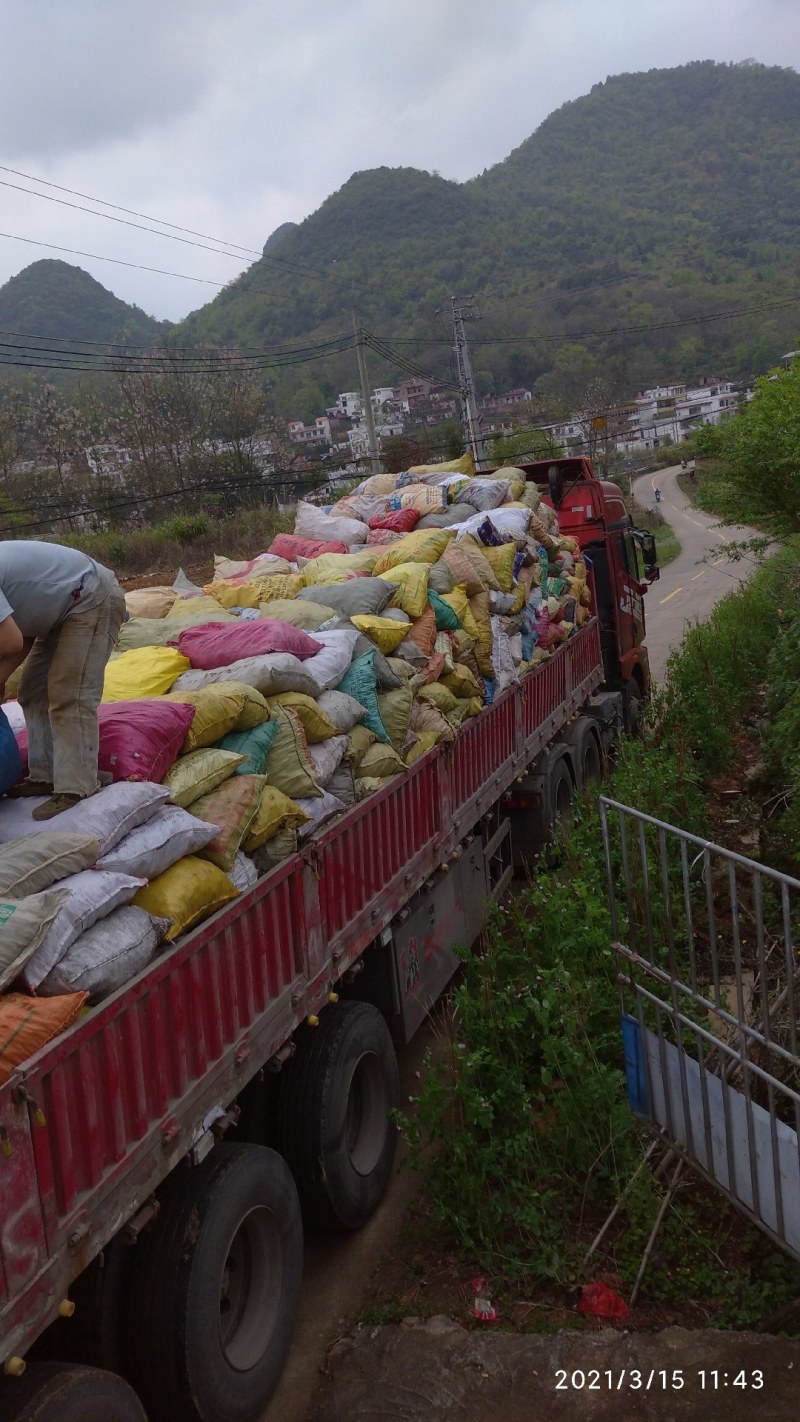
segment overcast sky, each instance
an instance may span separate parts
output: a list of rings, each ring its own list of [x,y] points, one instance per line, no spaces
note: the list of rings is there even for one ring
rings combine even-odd
[[[615,73],[681,64],[694,59],[755,60],[800,68],[800,3],[796,0],[337,0],[52,0],[0,0],[4,59],[0,103],[0,165],[256,251],[279,224],[308,216],[355,171],[382,165],[415,166],[463,181],[502,159],[557,107]],[[115,293],[158,317],[176,319],[212,298],[218,288],[244,268],[241,262],[2,186],[0,284],[39,257],[59,257],[83,267]],[[190,281],[31,245],[34,240],[203,279]],[[0,169],[0,180],[91,207],[86,201]]]

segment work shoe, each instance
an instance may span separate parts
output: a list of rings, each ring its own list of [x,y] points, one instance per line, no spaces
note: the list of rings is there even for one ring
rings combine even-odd
[[[46,821],[76,806],[86,797],[76,793],[59,793],[52,796],[42,804],[34,808],[32,812],[32,818],[38,821]]]
[[[32,780],[28,778],[11,788],[6,793],[9,798],[19,798],[52,795],[55,788],[51,782]]]

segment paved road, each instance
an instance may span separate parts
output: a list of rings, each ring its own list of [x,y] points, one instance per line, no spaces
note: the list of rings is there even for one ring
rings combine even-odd
[[[660,509],[681,543],[681,553],[662,572],[660,580],[651,586],[646,599],[647,644],[649,649],[651,672],[655,681],[662,681],[668,654],[681,640],[688,626],[707,617],[718,600],[748,577],[756,565],[750,557],[733,562],[725,555],[725,544],[757,536],[756,530],[729,526],[718,528],[715,519],[694,508],[681,491],[677,481],[680,467],[675,466],[653,474],[646,474],[633,481],[633,493],[638,503],[648,508],[655,506],[655,488],[660,488],[662,495]]]

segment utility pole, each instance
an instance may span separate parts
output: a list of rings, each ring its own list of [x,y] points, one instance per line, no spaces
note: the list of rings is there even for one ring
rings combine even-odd
[[[381,463],[378,449],[371,398],[368,383],[364,344],[364,332],[357,309],[353,307],[352,312],[353,326],[356,339],[356,349],[362,397],[362,405],[366,425],[369,449],[370,471],[373,475],[381,471]]]
[[[462,402],[462,421],[466,442],[473,455],[476,469],[484,468],[487,463],[485,445],[477,403],[475,385],[467,339],[464,327],[466,321],[479,319],[471,297],[463,298],[452,296],[451,301],[457,376]]]

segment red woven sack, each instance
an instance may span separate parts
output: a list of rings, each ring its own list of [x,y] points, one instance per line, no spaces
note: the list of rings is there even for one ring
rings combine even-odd
[[[369,528],[373,530],[384,529],[400,533],[412,532],[421,517],[418,510],[409,508],[386,512],[375,516],[369,520]]]
[[[295,562],[299,556],[306,559],[311,559],[326,553],[346,553],[350,550],[342,541],[318,541],[294,535],[284,534],[279,534],[273,541],[268,551],[272,555],[283,558],[290,562]]]
[[[179,755],[187,733],[196,713],[196,707],[190,704],[169,702],[154,698],[102,704],[98,709],[99,731],[98,770],[109,773],[114,781],[161,781]],[[24,767],[27,771],[28,751],[28,730],[21,730],[16,735]]]
[[[288,623],[270,619],[258,619],[238,625],[228,624],[203,624],[183,630],[177,640],[179,649],[195,669],[210,670],[227,666],[241,659],[277,653],[289,653],[302,660],[315,656],[320,650],[320,644],[302,630]]]

